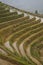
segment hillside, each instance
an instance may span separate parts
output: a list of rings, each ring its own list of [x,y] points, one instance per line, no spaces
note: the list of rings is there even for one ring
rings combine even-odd
[[[21,10],[18,9],[13,7],[0,2],[0,65],[43,65],[43,16],[38,15],[40,14],[35,14]]]

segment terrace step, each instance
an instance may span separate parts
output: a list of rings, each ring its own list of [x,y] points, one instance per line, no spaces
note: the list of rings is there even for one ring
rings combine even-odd
[[[0,23],[0,29],[3,28],[5,28],[9,26],[13,26],[14,25],[15,26],[20,24],[18,23],[22,23],[24,20],[24,22],[28,20],[26,19],[29,19],[29,16],[25,16],[27,17],[22,17],[15,20],[15,19],[11,21]]]
[[[31,47],[30,51],[32,56],[38,60],[38,61],[42,63],[43,62],[43,60],[40,58],[43,57],[43,50],[42,52],[43,48],[43,43],[42,45],[43,41],[43,36],[42,36],[36,40],[35,43],[32,44]],[[32,51],[33,51],[33,52],[32,53]],[[43,64],[42,64],[42,65],[43,65]]]
[[[32,44],[33,44],[41,38],[43,37],[43,35],[41,36],[40,37],[36,39],[28,45],[27,52],[27,56],[31,58],[33,62],[34,61],[37,65],[43,65],[39,62],[41,61],[39,61],[33,57],[32,57],[30,49]]]
[[[13,15],[1,18],[0,21],[0,23],[8,21],[19,18],[24,16],[24,14],[19,14],[21,15]]]
[[[14,47],[14,44],[16,44],[16,43],[19,44],[19,42],[18,41],[21,41],[22,42],[22,40],[24,40],[23,37],[24,36],[24,39],[26,36],[25,36],[27,33],[29,33],[29,30],[30,30],[30,32],[35,29],[35,26],[37,30],[37,26],[39,26],[40,25],[40,28],[42,28],[43,26],[39,24],[25,28],[23,31],[21,31],[22,33],[20,34],[19,32],[18,34],[15,35],[13,35],[13,38],[11,38],[11,42],[14,42],[13,44],[13,47]],[[13,39],[15,40],[13,41]],[[22,39],[22,40],[19,39]],[[18,46],[17,49],[18,49]],[[17,42],[15,43],[15,42]],[[41,26],[42,26],[42,27]],[[33,28],[33,29],[32,29]],[[14,42],[15,41],[15,42]]]
[[[0,14],[0,19],[4,17],[10,16],[13,15],[11,16],[15,15],[18,15],[17,12],[11,12],[13,13],[7,12],[9,13]]]

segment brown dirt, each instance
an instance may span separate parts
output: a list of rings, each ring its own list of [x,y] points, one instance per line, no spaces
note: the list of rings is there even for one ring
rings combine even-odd
[[[15,64],[11,64],[11,63],[4,60],[0,59],[0,65],[13,65]]]

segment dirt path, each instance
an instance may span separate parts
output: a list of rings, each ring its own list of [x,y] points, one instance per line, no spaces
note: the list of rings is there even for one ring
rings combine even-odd
[[[0,59],[0,65],[14,65],[16,64],[11,64],[11,63],[4,60]]]

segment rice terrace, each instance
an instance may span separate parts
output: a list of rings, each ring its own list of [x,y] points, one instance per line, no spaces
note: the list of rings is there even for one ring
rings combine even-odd
[[[0,3],[0,65],[43,65],[43,15],[39,14],[35,14],[34,12],[34,14],[23,10],[21,10],[17,8],[11,6],[3,3],[1,1]]]

